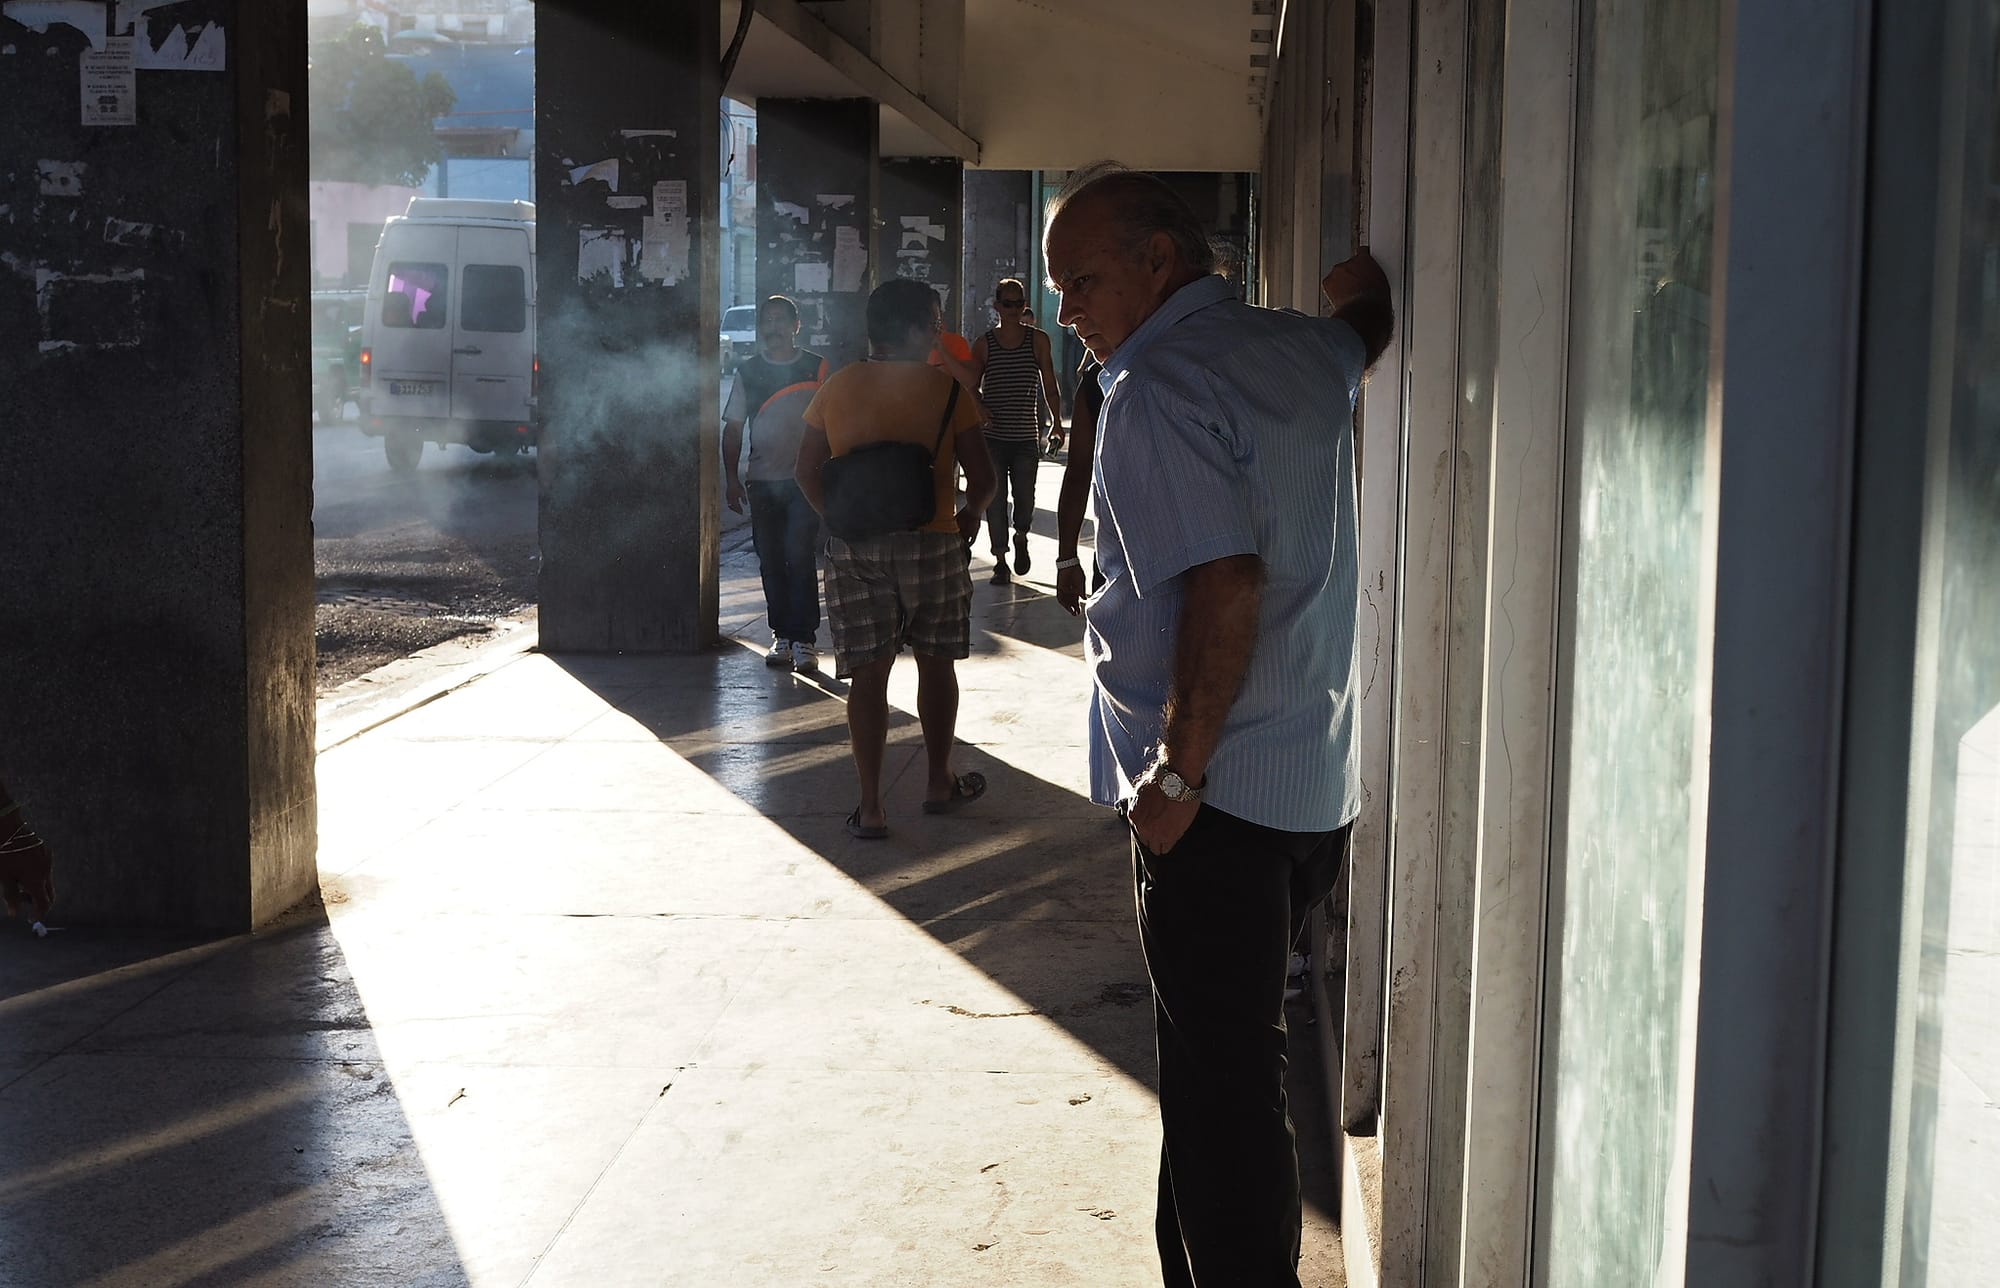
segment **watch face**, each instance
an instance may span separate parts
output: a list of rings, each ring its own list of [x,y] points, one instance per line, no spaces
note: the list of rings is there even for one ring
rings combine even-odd
[[[1187,783],[1176,771],[1168,770],[1161,776],[1160,785],[1163,794],[1171,800],[1180,801],[1187,793]]]

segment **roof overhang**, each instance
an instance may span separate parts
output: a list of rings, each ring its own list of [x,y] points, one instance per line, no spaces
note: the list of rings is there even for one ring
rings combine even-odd
[[[757,98],[870,98],[880,104],[880,155],[954,157],[976,165],[982,154],[979,142],[868,56],[792,0],[755,0],[755,17],[725,94],[731,99],[753,104]],[[723,0],[722,35],[725,49],[738,23],[741,0]]]

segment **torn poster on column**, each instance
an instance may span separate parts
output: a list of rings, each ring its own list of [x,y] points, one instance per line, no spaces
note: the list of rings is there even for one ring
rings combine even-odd
[[[579,282],[588,282],[602,273],[610,286],[619,287],[625,286],[624,269],[626,257],[626,238],[623,231],[615,228],[586,227],[578,229],[578,257],[577,278]]]
[[[220,24],[210,23],[197,29],[192,35],[182,26],[176,25],[156,47],[151,47],[145,39],[138,40],[137,67],[148,70],[223,71],[226,65],[226,36]]]
[[[598,180],[606,183],[612,193],[618,192],[620,164],[618,158],[610,158],[592,164],[572,167],[570,173],[570,182],[572,186],[579,186],[588,180]]]
[[[819,206],[834,210],[843,210],[852,207],[856,198],[850,194],[818,194],[816,199]]]
[[[807,223],[809,219],[809,213],[804,205],[780,201],[776,201],[773,208],[776,214],[780,216],[789,218],[801,224]]]
[[[73,27],[88,37],[94,50],[102,50],[106,44],[104,0],[6,0],[0,7],[0,15],[18,22],[29,30],[45,34],[51,25],[61,24]]]
[[[829,291],[831,272],[829,265],[822,263],[797,263],[794,270],[795,290],[803,294],[822,294]]]
[[[942,241],[945,235],[943,225],[931,222],[921,216],[905,216],[900,219],[902,231],[898,256],[928,257],[932,241]]]
[[[115,37],[106,39],[104,49],[86,51],[80,55],[81,124],[85,126],[136,126],[136,82],[133,43],[132,37]]]
[[[687,183],[683,180],[663,180],[655,183],[653,189],[653,213],[643,220],[640,271],[643,277],[669,285],[676,285],[689,274],[690,238],[687,211]]]
[[[183,0],[116,0],[112,34],[125,35],[134,34],[134,24],[150,10],[174,6]]]
[[[832,271],[832,289],[842,292],[852,292],[861,290],[867,267],[867,254],[862,244],[859,229],[852,226],[842,226],[835,229],[835,244]]]

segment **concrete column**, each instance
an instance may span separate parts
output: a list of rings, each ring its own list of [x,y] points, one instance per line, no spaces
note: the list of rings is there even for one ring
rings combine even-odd
[[[758,103],[758,297],[784,293],[797,301],[803,319],[802,344],[829,359],[837,367],[866,356],[865,303],[876,277],[872,256],[878,181],[878,106],[867,99],[812,100],[760,99]]]
[[[57,924],[109,923],[240,932],[308,895],[315,883],[314,710],[304,5],[245,0],[191,0],[138,21],[137,38],[161,45],[175,26],[227,32],[227,65],[219,72],[140,71],[110,92],[106,124],[80,125],[80,60],[111,37],[112,5],[69,5],[41,31],[0,16],[9,128],[0,132],[0,574],[0,773],[56,856]]]
[[[884,159],[881,168],[877,261],[879,278],[906,277],[925,281],[940,292],[946,318],[951,318],[963,299],[961,240],[963,217],[963,166],[955,159],[923,158]]]
[[[1030,171],[970,170],[965,172],[964,212],[963,301],[957,306],[958,330],[974,338],[993,324],[990,301],[995,283],[1008,276],[1027,278],[1033,259],[1032,231],[1033,177]]]
[[[713,4],[628,5],[615,0],[558,0],[538,8],[538,320],[543,379],[540,467],[540,643],[550,651],[695,651],[714,645],[718,623],[719,227],[719,12]]]

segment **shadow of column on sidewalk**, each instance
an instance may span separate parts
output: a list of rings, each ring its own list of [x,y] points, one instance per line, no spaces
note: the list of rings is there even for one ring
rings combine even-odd
[[[79,929],[43,941],[0,933],[0,1196],[0,1280],[10,1283],[132,1285],[257,1282],[456,1285],[470,1282],[324,909],[305,905],[254,934],[218,939],[177,938]]]

